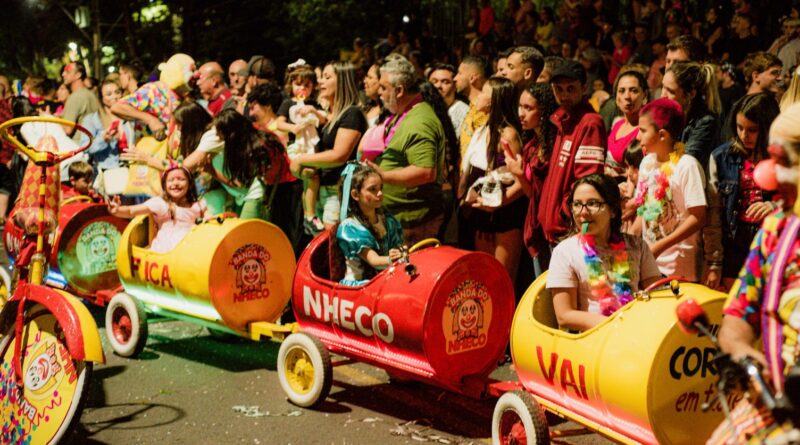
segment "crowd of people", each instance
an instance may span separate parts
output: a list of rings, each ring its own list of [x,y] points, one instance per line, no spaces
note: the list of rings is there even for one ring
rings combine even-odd
[[[763,284],[778,237],[797,197],[796,173],[800,150],[800,62],[800,5],[791,3],[778,24],[764,24],[769,17],[755,0],[707,1],[633,1],[628,7],[629,29],[609,15],[601,2],[583,0],[538,8],[532,1],[513,1],[499,14],[484,0],[470,10],[464,47],[436,54],[421,36],[392,32],[373,46],[358,38],[348,59],[314,66],[300,59],[286,67],[283,79],[271,59],[258,55],[230,62],[227,73],[217,60],[197,66],[189,55],[175,54],[147,81],[138,63],[125,64],[101,81],[88,78],[83,63],[71,62],[63,67],[61,83],[31,75],[15,88],[0,75],[0,120],[27,115],[53,115],[82,124],[95,137],[85,159],[61,178],[85,195],[92,177],[122,167],[144,166],[161,178],[160,184],[108,200],[110,212],[122,216],[152,213],[161,229],[153,249],[171,250],[197,218],[232,210],[243,218],[270,219],[284,231],[299,254],[310,236],[332,229],[347,264],[343,284],[358,286],[400,257],[400,248],[433,236],[461,248],[491,253],[523,288],[546,270],[558,321],[564,329],[585,330],[597,325],[658,278],[674,275],[726,291],[740,278],[740,291],[727,308],[721,339],[731,350],[765,359],[763,354],[743,345],[759,331]],[[6,147],[0,157],[0,215],[6,215],[18,187],[19,164]],[[763,184],[755,165],[771,158],[777,171],[774,188]],[[798,268],[788,267],[782,281],[785,288],[797,281]],[[63,130],[80,145],[82,136],[66,125]],[[780,35],[771,40],[766,32],[780,25]],[[798,359],[795,324],[793,361]]]

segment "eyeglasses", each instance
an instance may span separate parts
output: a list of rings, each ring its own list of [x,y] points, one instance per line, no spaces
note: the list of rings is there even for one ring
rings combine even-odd
[[[606,204],[605,202],[594,200],[590,200],[584,203],[579,201],[573,201],[571,205],[571,209],[574,214],[580,214],[585,207],[588,210],[590,214],[595,214],[599,212]]]

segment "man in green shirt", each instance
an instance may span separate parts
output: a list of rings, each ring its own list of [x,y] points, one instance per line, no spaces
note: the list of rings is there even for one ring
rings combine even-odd
[[[422,100],[414,67],[410,62],[401,56],[391,58],[380,69],[380,91],[382,103],[394,115],[385,128],[385,137],[388,141],[384,152],[377,160],[377,165],[370,163],[383,175],[384,187],[384,207],[402,223],[405,243],[410,245],[427,238],[436,238],[444,219],[442,186],[444,175],[445,139],[443,126],[430,105]]]

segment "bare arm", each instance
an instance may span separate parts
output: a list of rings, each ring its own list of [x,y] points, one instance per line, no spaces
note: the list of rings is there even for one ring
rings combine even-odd
[[[655,258],[657,258],[668,248],[676,244],[702,229],[706,219],[706,206],[696,206],[688,209],[689,215],[674,231],[664,238],[656,242],[650,246]]]
[[[146,124],[154,120],[158,120],[156,117],[145,112],[138,110],[127,103],[123,102],[118,102],[112,106],[110,110],[112,114],[121,119],[128,121],[132,121],[134,120],[142,122]]]
[[[159,135],[160,132],[164,132],[166,128],[165,124],[156,117],[146,112],[138,110],[129,104],[123,101],[120,101],[113,105],[110,110],[112,114],[126,121],[139,121],[148,126],[155,135]],[[164,138],[157,137],[155,138],[160,140]]]
[[[361,132],[351,129],[341,128],[337,131],[333,149],[317,153],[302,155],[297,158],[292,164],[297,164],[298,169],[292,168],[293,172],[299,170],[299,166],[320,167],[324,168],[331,167],[337,167],[347,162],[356,146],[361,136]]]
[[[131,218],[140,215],[149,214],[150,212],[149,208],[143,204],[128,206],[120,205],[120,199],[118,195],[108,203],[108,209],[110,214],[123,218]]]
[[[290,124],[287,120],[285,116],[279,116],[274,121],[276,130],[281,131],[287,133],[293,133],[295,134],[299,133],[300,129],[296,124]]]
[[[190,171],[194,171],[206,163],[209,154],[199,150],[195,150],[186,157],[183,162],[183,166]]]
[[[526,179],[522,165],[522,160],[520,155],[516,155],[515,157],[511,157],[506,153],[506,164],[508,167],[510,172],[515,175],[516,182],[521,188],[522,192],[528,197],[531,197],[533,190],[532,184]]]
[[[553,304],[556,316],[560,327],[585,331],[601,323],[607,318],[603,315],[580,310],[577,309],[577,288],[556,288],[551,290],[553,297]]]
[[[391,265],[393,261],[398,260],[401,256],[399,249],[389,249],[389,255],[383,256],[379,255],[374,249],[364,249],[360,254],[361,258],[365,260],[371,266],[376,269],[381,270]]]
[[[756,339],[755,333],[750,325],[740,318],[728,315],[724,315],[718,337],[721,348],[724,352],[729,353],[734,360],[737,360],[749,356],[766,365],[766,360],[763,354],[755,349],[753,345]]]
[[[503,129],[502,137],[500,142],[501,148],[504,152],[509,151],[514,159],[522,154],[522,146],[520,137],[516,130],[512,127],[507,127]],[[514,184],[506,188],[502,206],[513,201],[519,197],[524,191],[525,184],[529,186],[526,180],[520,180],[515,174],[515,179]]]

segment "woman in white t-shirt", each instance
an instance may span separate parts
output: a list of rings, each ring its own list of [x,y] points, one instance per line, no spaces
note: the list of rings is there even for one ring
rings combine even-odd
[[[579,179],[575,183],[569,197],[568,204],[573,216],[573,235],[560,242],[553,251],[546,286],[552,293],[556,316],[561,327],[581,331],[589,329],[600,323],[608,316],[632,300],[633,293],[648,286],[662,277],[647,245],[639,238],[621,233],[621,198],[617,182],[608,175],[594,174]]]

